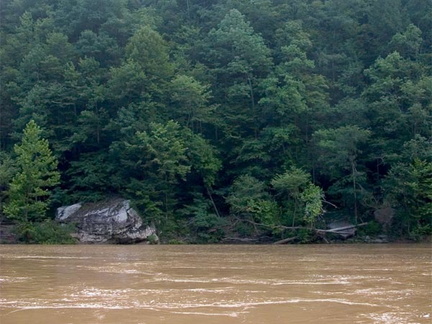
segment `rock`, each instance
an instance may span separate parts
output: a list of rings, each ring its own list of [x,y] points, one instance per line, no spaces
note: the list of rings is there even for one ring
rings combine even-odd
[[[357,230],[356,229],[354,225],[346,221],[334,221],[328,225],[328,228],[335,231],[333,233],[340,235],[342,238],[346,239],[355,235]]]
[[[78,203],[70,206],[64,206],[57,209],[56,220],[59,221],[64,221],[77,211],[82,207],[82,204]]]
[[[141,242],[145,241],[155,243],[158,241],[154,225],[145,226],[140,216],[130,205],[129,201],[117,198],[108,200],[103,202],[80,204],[80,203],[68,206],[61,207],[57,209],[56,220],[62,223],[75,223],[77,227],[77,232],[73,235],[82,243],[108,243],[129,244]]]
[[[391,207],[387,207],[389,206],[375,210],[374,215],[376,221],[384,227],[382,228],[388,229],[388,228],[391,224],[395,215],[395,210]]]
[[[387,236],[385,235],[379,235],[376,237],[372,238],[368,236],[365,237],[365,242],[370,243],[389,243],[389,240]]]

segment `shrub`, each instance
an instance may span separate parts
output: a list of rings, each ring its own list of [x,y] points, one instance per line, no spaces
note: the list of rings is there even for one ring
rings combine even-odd
[[[23,222],[18,225],[16,231],[20,242],[36,244],[71,244],[76,243],[71,234],[74,230],[74,225],[70,224],[69,225],[59,224],[52,220],[46,220],[39,223]]]

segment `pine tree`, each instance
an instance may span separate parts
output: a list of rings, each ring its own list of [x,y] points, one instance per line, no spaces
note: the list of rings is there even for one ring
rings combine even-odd
[[[49,204],[50,188],[58,184],[60,180],[60,175],[57,169],[57,161],[50,150],[48,140],[41,138],[42,129],[38,126],[34,120],[31,120],[26,127],[20,144],[15,145],[14,150],[16,154],[16,166],[18,170],[17,174],[13,177],[8,191],[9,201],[5,204],[4,211],[8,217],[22,223],[40,221],[46,218],[46,213]]]

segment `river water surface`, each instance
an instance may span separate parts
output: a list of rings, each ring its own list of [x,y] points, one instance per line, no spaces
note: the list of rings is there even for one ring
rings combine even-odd
[[[431,245],[427,244],[389,244],[385,245],[353,245],[255,246],[251,245],[163,246],[136,245],[132,246],[93,245],[57,246],[0,245],[0,324],[41,323],[141,323],[200,324],[263,323],[267,324],[294,323],[432,323]]]

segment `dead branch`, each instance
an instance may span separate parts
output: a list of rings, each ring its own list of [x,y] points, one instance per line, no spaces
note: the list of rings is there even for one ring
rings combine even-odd
[[[284,244],[292,241],[298,238],[297,235],[296,237],[292,237],[280,240],[273,243],[274,244]]]
[[[333,233],[349,229],[355,228],[360,226],[364,226],[368,224],[367,222],[356,225],[353,225],[336,228],[328,230],[318,229],[313,229],[318,233]]]

